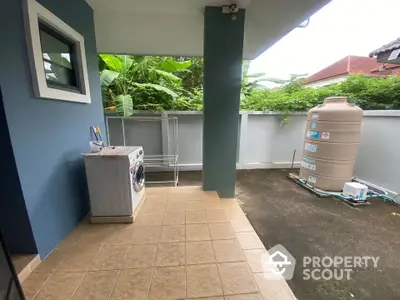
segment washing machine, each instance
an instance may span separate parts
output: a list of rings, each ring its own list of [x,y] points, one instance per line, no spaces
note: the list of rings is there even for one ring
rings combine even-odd
[[[99,152],[83,154],[84,159],[89,192],[92,217],[114,217],[133,216],[136,209],[140,206],[141,202],[144,198],[145,188],[145,170],[143,158],[144,152],[142,147],[105,147]]]

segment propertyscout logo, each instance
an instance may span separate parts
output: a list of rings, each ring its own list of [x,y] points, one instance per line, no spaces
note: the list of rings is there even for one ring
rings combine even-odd
[[[296,259],[282,245],[279,244],[268,250],[268,253],[264,254],[262,259],[264,275],[267,279],[276,280],[284,279],[287,280],[291,280],[293,276],[296,263]]]
[[[350,280],[352,272],[358,268],[377,268],[380,257],[362,256],[326,256],[322,257],[316,256],[304,256],[300,264],[297,264],[297,268],[301,268],[301,272],[303,280]],[[279,280],[283,279],[288,280],[292,280],[296,264],[296,260],[284,246],[278,244],[270,249],[261,257],[264,275],[268,280]]]

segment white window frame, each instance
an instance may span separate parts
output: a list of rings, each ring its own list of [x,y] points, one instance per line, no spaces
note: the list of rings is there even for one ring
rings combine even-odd
[[[24,14],[25,18],[25,26],[28,49],[30,65],[33,82],[33,89],[36,97],[84,103],[91,103],[86,56],[83,36],[81,35],[68,25],[44,7],[34,0],[25,0]],[[61,34],[65,36],[74,42],[76,46],[77,55],[76,64],[77,78],[80,89],[80,92],[76,92],[68,91],[48,86],[46,80],[40,36],[39,25],[40,20],[47,24]]]

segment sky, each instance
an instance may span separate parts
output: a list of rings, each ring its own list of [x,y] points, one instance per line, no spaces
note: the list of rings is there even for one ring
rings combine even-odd
[[[399,17],[400,7],[400,0],[331,0],[333,1],[311,17],[309,26],[303,29],[299,28],[295,29],[250,63],[249,74],[264,72],[266,76],[284,79],[289,78],[289,74],[301,74],[306,73],[310,75],[349,55],[368,56],[370,52],[400,37]]]

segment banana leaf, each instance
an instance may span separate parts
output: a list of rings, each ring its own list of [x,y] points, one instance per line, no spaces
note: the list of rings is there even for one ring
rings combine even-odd
[[[123,117],[131,116],[133,113],[133,104],[132,97],[129,95],[119,95],[115,97],[116,109],[117,114],[120,116],[125,116]]]
[[[174,75],[174,74],[164,71],[156,69],[153,69],[153,71],[157,73],[163,77],[173,82],[180,82],[181,80],[181,78],[177,76]]]
[[[181,62],[175,60],[169,57],[165,57],[159,66],[159,69],[166,72],[174,72],[182,70],[189,68],[192,64],[192,63],[190,60]]]
[[[120,73],[115,71],[105,69],[101,72],[100,77],[101,85],[105,87],[107,87],[118,77]]]
[[[120,72],[127,72],[131,67],[134,61],[129,56],[125,55],[119,55],[105,54],[101,54],[99,55],[106,64],[110,70]]]
[[[152,88],[158,91],[163,92],[169,95],[174,98],[178,98],[178,94],[177,94],[173,91],[172,90],[165,87],[157,84],[147,83],[140,83],[132,82],[132,84],[140,88]]]

